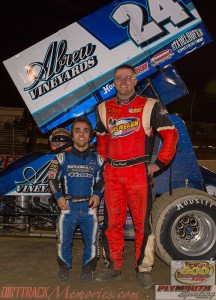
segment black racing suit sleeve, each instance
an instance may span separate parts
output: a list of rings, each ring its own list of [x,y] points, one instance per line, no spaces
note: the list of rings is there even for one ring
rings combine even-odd
[[[173,124],[169,118],[166,109],[162,106],[160,102],[156,102],[152,110],[151,117],[150,125],[157,130],[159,128],[170,126],[173,126]]]

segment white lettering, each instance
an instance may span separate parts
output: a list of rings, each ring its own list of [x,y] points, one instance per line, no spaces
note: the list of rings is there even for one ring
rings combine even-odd
[[[212,203],[207,200],[199,199],[194,199],[190,200],[186,200],[182,203],[180,203],[176,204],[177,210],[178,211],[182,209],[186,206],[196,204],[201,204],[207,206],[212,207]]]
[[[172,26],[170,26],[170,31],[174,31],[175,26],[182,27],[186,22],[190,22],[193,18],[186,6],[176,1],[170,0],[148,0],[148,8],[137,4],[128,3],[124,4],[120,4],[113,13],[112,17],[117,24],[123,27],[128,26],[128,31],[131,38],[137,46],[143,46],[151,41],[151,40],[160,38],[171,32],[168,32],[168,26],[164,26],[168,24]],[[149,19],[151,20],[149,23]]]
[[[114,87],[114,82],[112,85],[108,84],[104,87],[103,86],[104,94],[105,94],[109,93]]]

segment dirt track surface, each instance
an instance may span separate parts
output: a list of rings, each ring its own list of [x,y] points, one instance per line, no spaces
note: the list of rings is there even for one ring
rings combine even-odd
[[[70,278],[67,282],[63,283],[56,277],[58,270],[56,259],[56,242],[55,238],[34,238],[12,237],[0,237],[0,299],[48,299],[52,300],[61,299],[121,299],[130,300],[128,299],[155,300],[155,294],[154,289],[146,290],[139,286],[135,275],[134,266],[134,241],[125,241],[124,264],[121,278],[117,281],[103,282],[81,282],[79,278],[81,270],[81,266],[83,250],[83,243],[81,239],[75,239],[73,248],[74,262],[73,268],[70,274]],[[170,284],[170,267],[165,264],[156,256],[155,263],[152,273],[153,278],[156,284]],[[102,253],[95,274],[96,276],[104,266]]]

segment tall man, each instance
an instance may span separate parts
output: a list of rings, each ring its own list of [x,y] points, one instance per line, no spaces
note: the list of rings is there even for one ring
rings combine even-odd
[[[72,249],[73,235],[75,230],[79,225],[84,239],[84,251],[81,276],[81,280],[87,281],[93,279],[93,274],[95,270],[98,258],[98,229],[98,221],[96,207],[99,205],[103,190],[103,180],[101,167],[103,162],[96,153],[91,151],[89,147],[89,143],[92,135],[92,127],[90,122],[87,118],[81,117],[77,117],[72,125],[72,132],[73,148],[69,151],[59,153],[52,162],[48,172],[48,179],[50,190],[60,209],[60,213],[57,226],[58,238],[58,243],[57,247],[58,255],[58,261],[60,269],[58,273],[59,278],[64,281],[69,279],[69,271],[72,267]]]
[[[127,205],[129,208],[132,216],[135,232],[135,269],[139,283],[146,288],[151,287],[154,283],[150,274],[154,261],[154,243],[155,237],[151,230],[150,217],[151,211],[152,197],[151,190],[152,178],[155,172],[168,165],[173,158],[175,154],[178,138],[178,134],[176,129],[169,119],[164,109],[156,99],[142,97],[136,94],[135,89],[137,82],[135,70],[132,66],[125,64],[116,68],[114,76],[114,85],[117,92],[116,97],[108,101],[101,103],[98,107],[97,142],[98,152],[106,161],[105,172],[105,204],[107,211],[107,218],[104,223],[106,227],[103,242],[106,258],[109,262],[109,269],[105,268],[96,280],[103,281],[114,279],[120,276],[122,267],[122,259],[124,244],[124,226],[126,218]],[[163,143],[162,147],[159,152],[155,163],[150,164],[150,156],[152,145],[152,138],[155,130],[161,136]]]

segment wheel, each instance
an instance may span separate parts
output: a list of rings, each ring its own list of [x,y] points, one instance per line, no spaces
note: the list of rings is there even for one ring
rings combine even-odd
[[[171,197],[168,193],[162,195],[153,203],[152,216],[153,228],[156,238],[156,244],[155,251],[158,257],[170,266],[172,260],[205,260],[215,259],[216,255],[216,198],[200,190],[188,188],[178,188],[178,189],[173,190]]]

